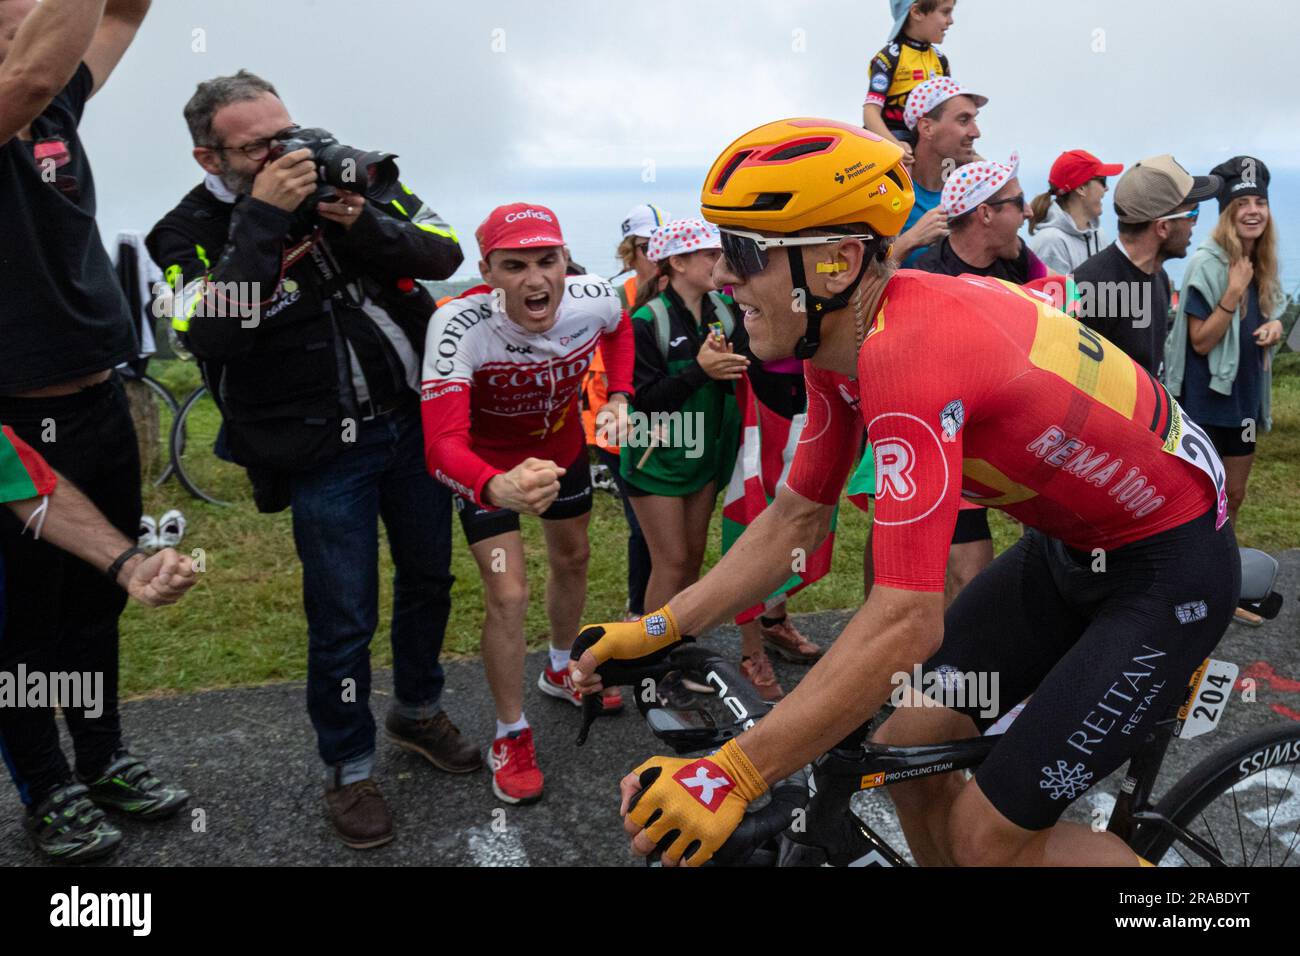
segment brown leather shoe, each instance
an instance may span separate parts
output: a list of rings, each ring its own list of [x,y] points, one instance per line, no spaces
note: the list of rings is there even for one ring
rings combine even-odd
[[[328,817],[338,837],[348,846],[354,849],[369,849],[388,843],[394,838],[393,822],[386,803],[375,782],[368,778],[348,785],[325,789],[325,801]]]
[[[385,721],[386,736],[399,747],[421,755],[439,769],[449,773],[470,773],[483,767],[482,755],[478,747],[466,741],[444,711],[439,711],[434,717],[424,720],[409,720],[390,712]]]

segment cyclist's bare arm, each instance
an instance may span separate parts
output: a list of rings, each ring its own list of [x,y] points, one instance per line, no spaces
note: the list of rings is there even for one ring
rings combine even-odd
[[[664,615],[650,614],[642,623],[601,625],[583,630],[575,646],[581,657],[570,667],[574,684],[584,695],[598,692],[603,686],[598,672],[601,662],[613,657],[625,661],[656,650],[645,641],[652,634],[665,642],[675,641],[679,634],[699,634],[719,623],[730,620],[737,613],[760,602],[790,577],[796,553],[811,554],[828,535],[834,506],[818,504],[782,486],[773,502],[748,526],[737,541],[705,577],[673,598],[667,606],[676,627],[670,631],[644,632],[645,622]],[[599,657],[589,647],[598,638],[604,650]]]
[[[791,577],[798,557],[812,554],[829,533],[834,507],[811,501],[783,486],[779,490],[772,504],[761,512],[720,560],[702,579],[673,598],[669,605],[683,634],[700,634],[717,625],[729,621],[738,613],[760,602]]]
[[[897,673],[911,674],[913,666],[928,659],[941,645],[943,634],[943,592],[916,592],[877,585],[867,603],[854,616],[831,647],[789,695],[763,720],[736,740],[768,785],[789,775],[830,749],[869,720],[887,702],[896,685],[892,679]]]
[[[6,143],[28,127],[46,108],[72,78],[96,35],[105,5],[104,0],[45,0],[23,20],[0,67],[0,143]]]

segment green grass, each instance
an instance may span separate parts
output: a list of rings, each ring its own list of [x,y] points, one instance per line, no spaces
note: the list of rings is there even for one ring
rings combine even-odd
[[[179,606],[152,612],[132,605],[123,617],[122,682],[124,694],[137,695],[304,679],[306,671],[306,627],[301,602],[301,570],[294,551],[289,514],[260,515],[244,490],[235,505],[223,508],[194,501],[173,481],[145,493],[145,511],[155,516],[178,506],[188,519],[186,548],[203,548],[208,568],[195,588]],[[1275,551],[1300,545],[1300,355],[1288,354],[1280,358],[1275,374],[1274,431],[1262,436],[1249,494],[1241,513],[1239,537],[1242,544]],[[619,503],[598,492],[591,525],[592,554],[586,620],[612,620],[622,615],[625,599],[625,526]],[[868,518],[846,501],[841,509],[833,572],[791,600],[796,612],[854,607],[862,600],[861,557],[868,532]],[[476,654],[482,617],[481,591],[476,570],[456,521],[453,525],[453,607],[444,650],[450,654]],[[541,646],[547,630],[541,597],[546,576],[539,522],[525,519],[523,529],[534,599],[526,625],[531,645]],[[392,664],[386,626],[391,608],[391,560],[381,542],[381,624],[371,649],[376,667]],[[195,368],[180,362],[155,363],[154,372],[181,398],[198,383]],[[995,544],[1000,552],[1019,536],[1019,526],[996,511],[991,513]],[[721,509],[716,510],[706,566],[716,562]],[[202,430],[212,433],[211,411],[199,423]]]

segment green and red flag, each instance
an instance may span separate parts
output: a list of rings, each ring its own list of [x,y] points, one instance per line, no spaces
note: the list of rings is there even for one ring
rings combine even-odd
[[[42,497],[51,493],[57,482],[57,477],[45,460],[25,443],[6,426],[0,426],[0,502],[14,501]]]
[[[790,468],[806,417],[802,412],[792,420],[784,418],[758,401],[746,376],[735,382],[735,397],[742,416],[741,443],[724,501],[722,525],[722,547],[724,554],[755,518],[770,504]],[[736,624],[746,623],[781,603],[789,596],[821,578],[830,570],[839,508],[832,518],[830,534],[814,553],[798,564],[789,579],[763,601],[736,616]]]

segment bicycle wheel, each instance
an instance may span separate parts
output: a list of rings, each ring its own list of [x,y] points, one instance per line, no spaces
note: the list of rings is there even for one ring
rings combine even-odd
[[[171,433],[171,452],[177,478],[185,489],[194,497],[212,504],[224,506],[249,497],[249,488],[246,474],[242,468],[217,456],[215,449],[222,422],[220,411],[206,386],[200,386],[189,396],[181,407]]]
[[[1231,741],[1196,765],[1163,798],[1155,810],[1187,832],[1205,841],[1227,866],[1300,867],[1300,722],[1265,727]],[[1211,865],[1185,838],[1152,824],[1140,830],[1132,848],[1146,859],[1161,866],[1204,866]]]
[[[132,416],[139,440],[142,479],[157,487],[165,483],[175,471],[170,438],[179,410],[178,402],[167,387],[148,375],[132,376],[126,378],[128,398],[132,409]]]

